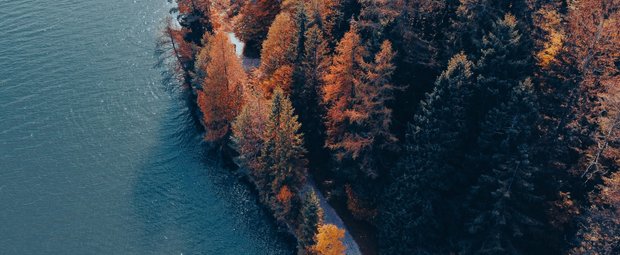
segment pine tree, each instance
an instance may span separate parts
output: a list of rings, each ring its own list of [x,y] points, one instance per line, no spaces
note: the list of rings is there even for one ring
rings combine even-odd
[[[477,86],[479,91],[479,95],[477,99],[481,104],[478,110],[481,114],[485,114],[491,107],[505,101],[509,96],[513,88],[517,86],[528,74],[532,69],[531,51],[528,44],[524,39],[522,34],[518,29],[518,23],[515,17],[510,14],[506,14],[503,18],[495,21],[490,30],[482,39],[479,59],[476,63],[475,71],[478,76]]]
[[[360,33],[372,53],[377,52],[380,48],[382,41],[387,39],[386,28],[392,25],[392,24],[400,13],[398,9],[400,4],[396,1],[386,0],[359,0],[362,7],[361,11],[359,15]]]
[[[319,226],[323,224],[323,211],[319,199],[313,189],[305,194],[302,204],[301,213],[301,220],[300,229],[298,230],[299,236],[299,246],[303,249],[307,249],[314,245],[314,237],[318,232]]]
[[[317,14],[319,14],[320,22],[322,30],[325,36],[327,42],[337,42],[339,38],[339,30],[342,23],[346,22],[346,20],[342,9],[346,0],[316,0],[312,2]],[[336,45],[330,45],[330,47],[334,47]]]
[[[304,52],[301,65],[303,72],[303,86],[295,92],[296,96],[295,104],[299,114],[305,136],[306,144],[311,158],[319,157],[323,150],[324,131],[323,121],[322,117],[324,112],[320,103],[321,102],[320,93],[323,86],[323,78],[327,72],[329,65],[329,51],[328,46],[319,27],[315,24],[310,27],[305,33]]]
[[[432,91],[434,82],[444,68],[449,59],[455,54],[453,50],[451,54],[446,48],[449,42],[447,38],[450,30],[450,20],[455,14],[459,0],[404,0],[398,7],[399,14],[392,26],[388,27],[386,32],[397,54],[394,63],[396,67],[393,77],[393,82],[405,90],[397,94],[394,103],[394,120],[398,123],[407,123],[411,121],[426,93]],[[393,129],[398,138],[404,138],[406,131],[406,125],[395,125]]]
[[[232,126],[232,138],[233,146],[239,154],[237,162],[240,166],[250,171],[251,178],[255,180],[259,177],[256,172],[259,166],[257,161],[262,147],[263,142],[262,138],[269,115],[269,103],[263,96],[262,91],[249,81],[243,89],[243,97],[244,101],[242,110],[236,118]]]
[[[385,193],[379,216],[380,236],[382,243],[382,252],[389,254],[432,254],[447,250],[446,244],[451,236],[447,233],[450,226],[455,226],[460,216],[454,208],[459,202],[449,200],[449,195],[462,175],[460,168],[468,145],[465,141],[470,131],[466,119],[474,84],[472,72],[472,64],[464,54],[458,54],[451,59],[447,68],[437,80],[433,92],[428,94],[408,131],[408,138],[405,148],[405,154],[392,176],[393,180]]]
[[[203,115],[203,121],[206,128],[205,140],[209,141],[221,141],[227,137],[230,132],[230,125],[241,109],[242,101],[242,87],[246,80],[246,74],[241,64],[240,60],[236,55],[233,47],[226,34],[222,32],[217,32],[209,41],[209,53],[211,61],[205,67],[207,76],[203,82],[202,89],[198,94],[198,103]]]
[[[530,157],[534,154],[533,145],[536,136],[535,131],[539,120],[532,92],[532,85],[529,79],[513,89],[509,99],[491,110],[482,125],[481,135],[478,139],[477,151],[474,156],[479,164],[475,165],[482,173],[470,191],[465,208],[472,212],[466,223],[468,233],[462,241],[463,254],[509,254],[546,253],[540,248],[546,246],[533,246],[542,239],[533,234],[532,230],[542,226],[541,217],[545,214],[538,205],[541,201],[533,182],[539,169]]]
[[[441,60],[447,60],[453,55],[442,56],[448,52],[444,49],[450,26],[449,20],[455,15],[457,6],[459,1],[429,0],[405,0],[402,6],[398,6],[400,14],[396,18],[389,34],[391,40],[394,44],[394,46],[401,56],[402,61],[403,73],[412,71],[407,67],[428,67],[433,68],[429,70],[437,69]],[[403,79],[403,83],[409,80]],[[423,75],[422,72],[417,75]]]
[[[457,10],[457,16],[453,21],[453,34],[449,40],[452,41],[451,48],[456,51],[463,50],[474,55],[481,46],[483,36],[487,34],[487,29],[492,26],[495,21],[500,19],[508,13],[512,13],[518,20],[528,20],[531,16],[526,0],[511,0],[505,1],[483,0],[460,0],[461,3]]]
[[[295,199],[305,183],[307,161],[305,157],[306,152],[303,146],[303,137],[300,131],[301,126],[293,112],[293,107],[288,97],[284,95],[280,88],[276,88],[272,97],[271,104],[271,112],[268,120],[266,124],[263,136],[263,145],[259,159],[260,171],[258,171],[259,177],[258,181],[259,190],[267,191],[263,195],[263,200],[269,203],[276,211],[280,218],[289,216],[286,211],[278,210],[282,203],[276,200],[276,196],[281,193],[285,186],[293,195]]]
[[[475,141],[482,132],[480,127],[491,110],[497,107],[501,104],[510,100],[513,89],[519,85],[519,81],[523,81],[531,72],[533,65],[531,55],[531,51],[518,29],[518,24],[514,16],[510,14],[506,14],[503,19],[497,19],[482,40],[479,58],[475,65],[476,83],[472,102],[476,102],[469,111],[470,115],[469,121],[472,127],[471,140]],[[468,181],[474,181],[480,173],[477,164],[482,160],[476,155],[470,157],[471,161],[466,168],[470,172]],[[468,149],[473,152],[477,152],[479,148],[473,147]]]

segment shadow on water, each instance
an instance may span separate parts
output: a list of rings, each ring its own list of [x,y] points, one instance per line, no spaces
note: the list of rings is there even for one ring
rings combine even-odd
[[[163,86],[174,95],[170,101],[165,103],[169,105],[160,119],[157,141],[146,158],[142,159],[143,166],[139,167],[134,182],[132,201],[138,221],[137,228],[142,247],[138,250],[156,253],[177,254],[293,254],[294,247],[289,240],[278,234],[275,226],[265,211],[258,205],[256,196],[231,172],[218,166],[215,159],[207,154],[198,123],[194,115],[190,92],[173,89],[169,79],[164,79]]]

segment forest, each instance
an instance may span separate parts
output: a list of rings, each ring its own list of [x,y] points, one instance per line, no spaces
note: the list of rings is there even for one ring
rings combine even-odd
[[[178,7],[166,24],[159,42],[179,80],[192,91],[208,145],[232,161],[258,191],[260,202],[272,213],[281,231],[296,237],[298,254],[344,254],[343,229],[323,222],[323,213],[316,193],[306,187],[313,182],[350,224],[362,226],[361,232],[370,236],[364,254],[620,254],[620,0],[185,0],[177,0]],[[241,59],[235,52],[229,32],[245,43]],[[246,63],[257,58],[257,65]]]

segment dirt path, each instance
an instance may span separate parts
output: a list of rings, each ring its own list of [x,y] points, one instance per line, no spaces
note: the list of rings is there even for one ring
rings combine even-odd
[[[359,247],[357,243],[352,236],[343,221],[332,206],[328,203],[326,199],[317,187],[313,181],[309,180],[307,184],[306,191],[310,189],[314,190],[314,191],[320,199],[320,203],[324,213],[324,222],[334,225],[341,229],[345,230],[345,236],[343,242],[347,248],[346,253],[348,255],[360,255],[362,254]]]

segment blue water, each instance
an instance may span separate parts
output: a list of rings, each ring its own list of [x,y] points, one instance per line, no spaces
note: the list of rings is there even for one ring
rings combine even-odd
[[[293,250],[276,232],[265,212],[260,209],[253,194],[226,170],[218,167],[204,151],[199,131],[193,121],[181,90],[176,84],[162,82],[161,69],[155,67],[155,38],[170,6],[165,0],[0,0],[0,254],[290,254]]]

